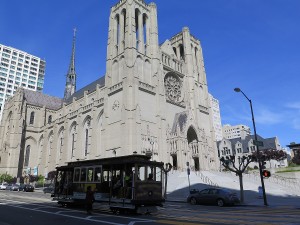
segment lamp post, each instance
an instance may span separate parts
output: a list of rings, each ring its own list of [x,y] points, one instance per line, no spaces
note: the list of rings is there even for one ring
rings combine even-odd
[[[153,157],[154,152],[153,149],[154,141],[152,139],[148,138],[150,144],[152,148],[151,151],[151,159],[153,162],[154,155]]]
[[[237,92],[241,92],[248,101],[249,101],[251,110],[252,119],[254,132],[255,138],[255,142],[257,153],[257,157],[259,168],[259,170],[261,182],[263,194],[264,204],[266,206],[268,206],[267,201],[265,190],[264,180],[263,179],[262,168],[261,161],[259,155],[259,147],[257,137],[255,122],[253,110],[251,98],[250,100],[243,91],[239,88],[234,88],[234,91]]]

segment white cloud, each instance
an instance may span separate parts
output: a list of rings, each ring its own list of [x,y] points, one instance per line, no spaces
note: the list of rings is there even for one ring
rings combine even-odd
[[[300,102],[291,102],[284,105],[290,110],[288,111],[289,117],[288,116],[287,120],[289,119],[293,128],[297,130],[300,130]]]
[[[283,113],[276,113],[269,111],[271,110],[265,109],[260,109],[256,114],[255,118],[257,122],[261,124],[270,125],[277,124],[282,122],[284,117],[282,114]]]
[[[300,130],[300,118],[298,117],[299,118],[294,118],[292,121],[292,125],[294,129],[299,130]]]
[[[287,103],[286,106],[287,108],[296,109],[300,110],[300,102],[290,102],[292,103]]]

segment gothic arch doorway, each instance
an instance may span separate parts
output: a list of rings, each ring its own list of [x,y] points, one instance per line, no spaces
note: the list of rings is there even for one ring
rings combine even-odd
[[[200,166],[199,157],[194,157],[193,160],[194,158],[194,163],[195,171],[199,171],[200,170]]]
[[[172,159],[172,165],[174,170],[177,170],[177,156],[178,155],[175,154],[171,155]]]
[[[189,146],[190,153],[191,151],[193,161],[192,166],[195,171],[199,171],[200,169],[199,151],[198,140],[197,134],[195,130],[192,126],[190,126],[187,132],[188,148]]]

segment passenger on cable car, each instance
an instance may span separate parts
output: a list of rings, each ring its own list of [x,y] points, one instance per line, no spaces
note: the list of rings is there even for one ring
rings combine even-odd
[[[148,177],[148,180],[153,180],[153,174],[151,172]]]

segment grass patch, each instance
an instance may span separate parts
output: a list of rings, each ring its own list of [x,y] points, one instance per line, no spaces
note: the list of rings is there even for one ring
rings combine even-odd
[[[300,172],[300,168],[299,170],[290,170],[278,171],[275,173],[280,173],[293,172]]]

